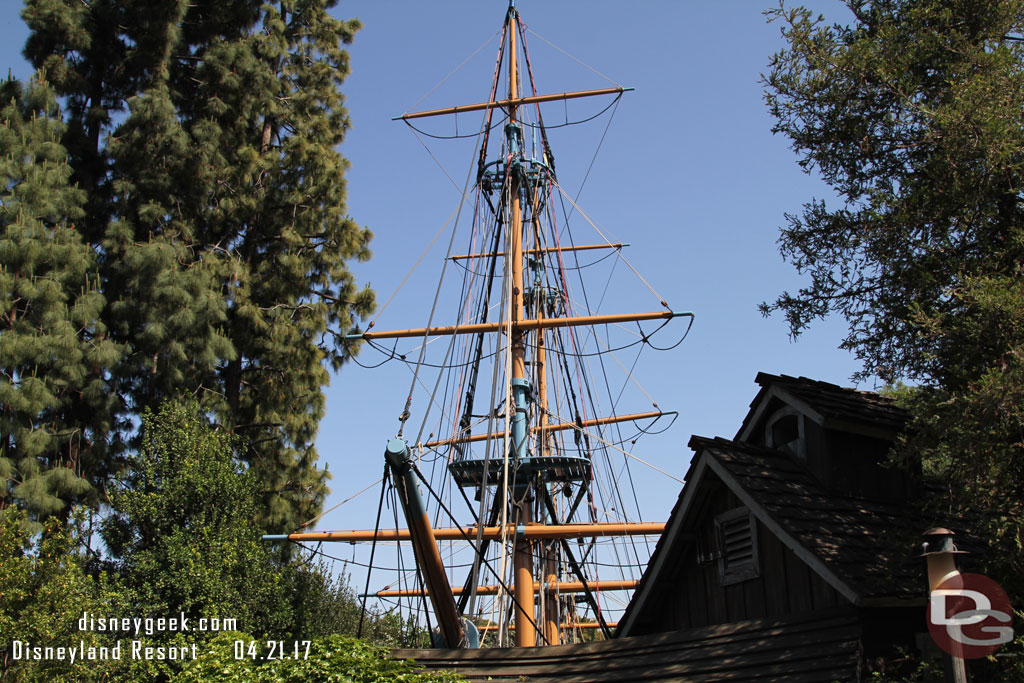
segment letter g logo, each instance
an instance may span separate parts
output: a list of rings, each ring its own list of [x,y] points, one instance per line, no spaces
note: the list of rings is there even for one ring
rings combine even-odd
[[[927,619],[929,631],[938,645],[949,654],[967,659],[984,657],[993,653],[1003,644],[1012,640],[1014,635],[1013,630],[1010,626],[1012,612],[1007,595],[997,583],[984,576],[976,574],[963,574],[949,578],[932,592],[928,607]],[[997,623],[1008,624],[1001,627]]]

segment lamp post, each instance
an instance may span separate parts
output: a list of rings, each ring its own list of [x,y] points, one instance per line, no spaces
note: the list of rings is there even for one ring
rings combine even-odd
[[[953,540],[954,532],[944,528],[935,528],[925,531],[922,556],[926,558],[929,588],[929,602],[931,598],[931,593],[944,583],[946,587],[962,587],[962,581],[957,585],[960,573],[956,566],[955,555],[967,553],[956,548]],[[943,656],[945,679],[948,683],[968,683],[965,663],[959,643],[953,642],[953,654],[945,652]]]

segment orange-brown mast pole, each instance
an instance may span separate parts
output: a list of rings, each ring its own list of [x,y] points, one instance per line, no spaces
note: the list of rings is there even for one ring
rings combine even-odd
[[[624,243],[608,243],[605,244],[579,245],[556,247],[525,249],[524,255],[542,254],[549,253],[564,253],[604,249],[610,249],[617,250],[629,245]],[[477,253],[457,255],[447,257],[452,261],[489,258],[495,256],[495,253]],[[498,253],[497,256],[504,256],[504,253]]]
[[[617,94],[633,90],[633,88],[614,87],[610,88],[558,93],[520,98],[511,98],[503,101],[478,103],[467,105],[461,105],[439,109],[405,114],[393,118],[393,120],[405,120],[442,115],[463,113],[488,109],[509,107],[511,110],[523,105],[601,95]]]
[[[595,622],[570,622],[561,624],[561,627],[568,630],[582,629],[586,630],[603,628],[601,623]],[[478,627],[479,631],[483,632],[492,631],[499,629],[501,625],[495,624],[485,624]],[[603,626],[610,629],[614,629],[618,626],[618,622],[605,622]],[[513,625],[511,628],[515,628]]]
[[[429,517],[419,495],[412,467],[412,460],[407,445],[403,440],[396,438],[389,442],[385,451],[385,457],[392,472],[393,478],[409,527],[409,533],[436,616],[440,633],[447,648],[463,647],[467,642],[464,624],[457,610],[453,594],[445,571]]]
[[[560,644],[558,592],[555,586],[558,582],[557,543],[553,541],[541,543],[541,570],[545,588],[541,596],[542,625],[545,642],[550,645]],[[537,386],[538,425],[534,430],[538,436],[537,444],[541,457],[551,456],[552,434],[549,430],[548,394],[546,356],[546,329],[539,326],[534,361],[534,369]],[[532,219],[535,247],[531,252],[540,252],[542,240],[538,214],[540,197],[534,192],[535,199],[532,209]],[[534,296],[536,317],[540,322],[547,316],[546,303],[548,298],[542,294]],[[539,253],[534,263],[534,288],[542,293],[542,261]],[[549,496],[546,483],[538,495]]]
[[[506,127],[510,161],[507,166],[510,177],[509,190],[511,197],[510,246],[512,298],[511,312],[513,325],[511,345],[512,359],[512,388],[515,411],[514,423],[510,431],[513,436],[512,451],[517,459],[525,454],[528,440],[527,409],[528,382],[525,371],[525,330],[517,328],[517,323],[524,319],[523,302],[524,283],[523,272],[523,238],[520,167],[523,137],[518,122],[518,68],[516,11],[513,5],[508,10],[509,59],[508,63],[509,95],[509,119]],[[531,647],[536,644],[535,609],[532,541],[520,536],[515,542],[513,557],[516,637],[516,646]],[[532,521],[530,495],[528,491],[518,506],[518,524],[525,525]]]

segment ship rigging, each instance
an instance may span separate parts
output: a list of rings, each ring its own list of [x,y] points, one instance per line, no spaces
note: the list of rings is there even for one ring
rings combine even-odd
[[[631,514],[619,483],[630,480],[629,467],[636,461],[658,469],[632,452],[632,444],[647,431],[664,428],[675,416],[651,399],[615,354],[629,347],[674,347],[685,338],[694,314],[673,309],[624,257],[624,243],[610,241],[558,182],[554,153],[540,105],[586,98],[620,98],[630,88],[616,87],[554,93],[537,92],[523,22],[512,0],[505,15],[488,100],[397,116],[409,125],[427,118],[479,114],[471,188],[460,203],[441,279],[451,270],[462,275],[454,319],[440,302],[440,284],[424,327],[389,330],[352,330],[347,339],[412,366],[413,377],[401,409],[396,433],[387,442],[377,521],[373,530],[332,532],[298,531],[267,540],[369,543],[371,572],[378,543],[410,542],[414,551],[417,586],[368,592],[374,598],[430,602],[423,616],[436,626],[435,644],[448,647],[477,646],[481,631],[493,644],[526,647],[570,642],[589,627],[611,634],[601,597],[608,592],[634,589],[644,561],[629,540],[659,535],[665,525],[638,522],[639,510]],[[583,288],[581,256],[591,254],[627,265],[654,311],[602,313]],[[622,390],[601,392],[595,386],[608,377],[605,358],[615,358],[627,375]],[[635,384],[650,405],[631,413],[617,412],[626,386]],[[388,495],[404,515],[405,528],[383,529],[380,512]],[[462,544],[470,558],[459,567],[445,566],[441,543]],[[598,237],[577,244],[568,215],[574,212]],[[601,569],[613,564],[622,571],[617,579],[602,578]],[[418,410],[423,423],[415,435],[407,428]],[[452,253],[459,234],[466,244],[463,253]],[[614,541],[609,554],[597,546],[600,539]],[[429,345],[440,341],[442,350],[428,356]],[[427,400],[413,400],[425,385]],[[399,349],[404,342],[418,345],[411,350]],[[632,425],[628,437],[617,431]],[[435,372],[433,386],[424,380]]]

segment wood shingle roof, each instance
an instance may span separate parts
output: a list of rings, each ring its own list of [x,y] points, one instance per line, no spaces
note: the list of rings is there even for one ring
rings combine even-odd
[[[651,635],[553,647],[464,650],[429,649],[392,651],[391,656],[397,659],[412,659],[432,670],[447,669],[457,671],[471,681],[557,681],[561,683],[591,683],[631,681],[772,681],[782,683],[799,683],[813,681],[857,681],[859,627],[853,614],[841,611],[779,619],[758,619],[730,624],[720,624]],[[822,657],[823,647],[830,654]]]
[[[741,488],[755,504],[752,508],[782,529],[789,538],[818,559],[857,596],[857,604],[883,599],[923,599],[923,566],[919,557],[919,534],[928,524],[913,507],[849,496],[826,490],[788,455],[779,451],[723,439],[695,437],[690,442],[691,447],[720,464],[728,474],[723,480]]]

